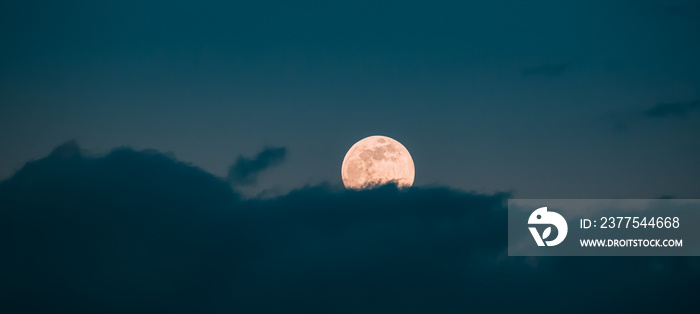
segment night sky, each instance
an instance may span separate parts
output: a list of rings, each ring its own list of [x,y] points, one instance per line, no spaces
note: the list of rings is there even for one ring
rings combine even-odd
[[[506,254],[506,202],[508,198],[700,198],[700,1],[343,1],[0,1],[0,312],[7,313],[456,313],[493,311],[550,312],[682,310],[694,304],[700,272],[700,260],[693,258],[516,258]],[[365,191],[345,191],[339,173],[344,154],[355,142],[370,135],[385,135],[400,141],[410,152],[417,168],[414,186],[406,191],[390,186]],[[551,297],[551,308],[536,302]]]

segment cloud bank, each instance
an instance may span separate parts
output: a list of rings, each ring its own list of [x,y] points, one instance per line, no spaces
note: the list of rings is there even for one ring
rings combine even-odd
[[[46,158],[29,163],[11,178],[0,183],[0,312],[7,313],[127,313],[451,313],[509,311],[556,313],[563,312],[676,311],[693,307],[700,275],[700,260],[693,258],[516,258],[506,257],[507,225],[505,204],[508,194],[480,195],[443,188],[412,188],[404,191],[390,185],[369,191],[349,191],[333,185],[309,186],[272,199],[241,199],[226,180],[160,153],[119,148],[104,156],[86,156],[73,144],[66,144]]]

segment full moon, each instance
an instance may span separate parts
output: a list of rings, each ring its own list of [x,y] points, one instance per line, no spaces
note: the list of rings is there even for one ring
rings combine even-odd
[[[349,189],[367,189],[392,182],[396,183],[399,187],[409,187],[413,185],[415,174],[415,167],[411,156],[406,148],[399,142],[391,138],[384,136],[371,136],[363,139],[354,144],[349,150],[345,156],[342,165],[341,173],[344,186]]]

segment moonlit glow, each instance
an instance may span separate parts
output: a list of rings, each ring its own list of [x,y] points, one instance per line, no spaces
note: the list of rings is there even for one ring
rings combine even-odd
[[[414,181],[415,173],[414,163],[411,156],[406,148],[399,142],[391,138],[384,136],[371,136],[361,140],[353,145],[345,156],[342,165],[341,173],[343,182],[346,188],[351,189],[366,189],[392,182],[396,183],[400,187],[411,187]]]

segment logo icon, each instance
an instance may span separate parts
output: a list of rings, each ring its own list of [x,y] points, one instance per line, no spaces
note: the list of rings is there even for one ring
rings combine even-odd
[[[533,225],[553,225],[557,230],[557,235],[555,239],[547,241],[544,241],[551,235],[552,227],[547,227],[544,231],[542,235],[540,235],[535,227],[528,227],[538,246],[555,246],[561,243],[566,237],[568,230],[568,226],[563,216],[555,212],[547,211],[547,207],[542,207],[535,210],[530,216],[528,220],[528,224]]]

